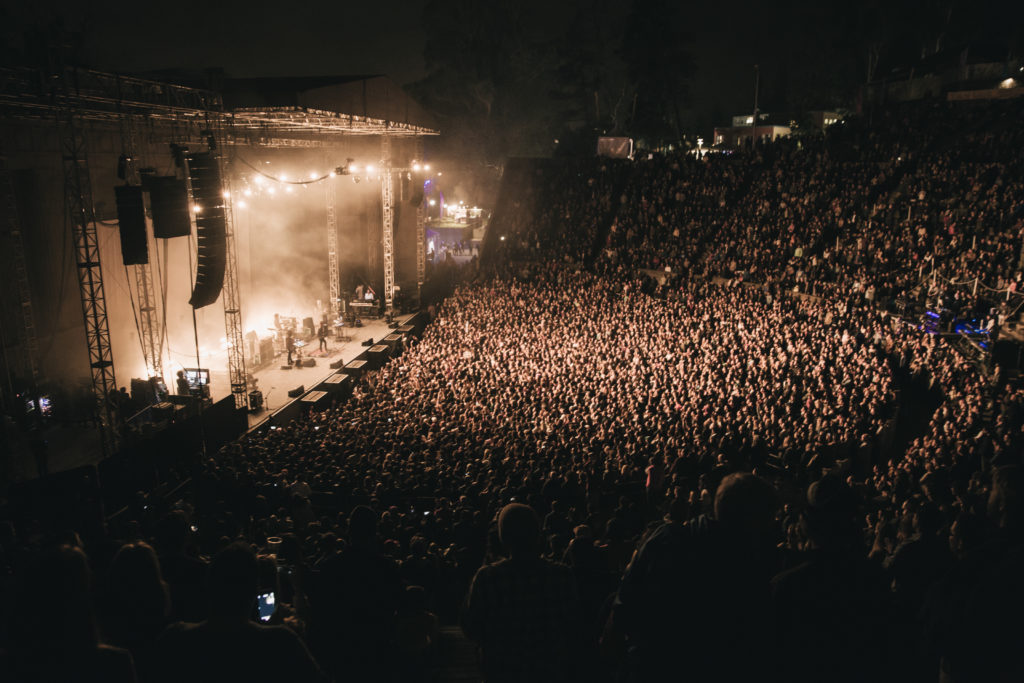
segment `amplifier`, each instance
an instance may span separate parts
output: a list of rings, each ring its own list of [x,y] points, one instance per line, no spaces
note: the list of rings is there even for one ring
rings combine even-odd
[[[262,410],[263,406],[263,396],[262,392],[258,390],[254,390],[248,394],[249,402],[249,408],[250,412],[258,412]]]

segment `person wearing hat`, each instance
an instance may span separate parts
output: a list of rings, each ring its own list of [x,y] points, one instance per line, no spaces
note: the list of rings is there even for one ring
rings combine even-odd
[[[498,516],[498,534],[505,556],[503,560],[481,567],[474,577],[469,590],[463,623],[463,631],[481,649],[483,674],[488,682],[540,681],[566,681],[572,677],[573,656],[577,649],[574,641],[579,629],[577,590],[570,568],[540,557],[540,523],[534,510],[526,505],[514,503],[503,507]]]

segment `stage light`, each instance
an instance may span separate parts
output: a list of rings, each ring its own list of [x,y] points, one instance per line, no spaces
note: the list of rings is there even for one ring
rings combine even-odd
[[[421,166],[418,162],[416,163],[414,163],[412,167],[414,171],[420,171],[422,167]]]
[[[432,199],[430,199],[429,202],[429,204],[431,207],[436,206],[436,200]]]
[[[261,175],[255,175],[253,179],[256,185],[262,185],[264,181],[264,177]]]
[[[193,212],[197,214],[201,212],[201,207],[198,205],[193,205]]]
[[[222,193],[223,198],[228,199],[231,197],[230,193],[228,190],[224,190]]]
[[[252,192],[250,189],[246,189],[243,194],[248,197],[251,196],[252,196]]]
[[[310,179],[313,180],[317,179],[319,176],[318,172],[312,171],[310,173]]]
[[[270,187],[268,191],[270,192],[268,193],[272,195],[276,194],[276,188],[272,187]]]
[[[425,164],[423,167],[425,171],[430,171],[431,169],[430,165],[429,164]]]
[[[366,170],[367,173],[373,173],[374,171],[374,166],[372,165],[367,165]]]
[[[287,175],[285,174],[281,174],[278,179],[279,179],[280,182],[287,182]]]
[[[241,200],[238,202],[238,206],[243,209],[247,207],[247,203],[243,200]]]
[[[348,172],[351,173],[357,173],[359,170],[359,166],[356,164],[350,164],[348,167]]]
[[[442,172],[438,172],[437,175],[439,177],[443,176],[443,173]]]
[[[334,171],[332,171],[327,175],[332,178],[336,176],[336,172]]]
[[[286,188],[286,192],[290,193],[293,192],[293,187],[289,186],[287,187]]]

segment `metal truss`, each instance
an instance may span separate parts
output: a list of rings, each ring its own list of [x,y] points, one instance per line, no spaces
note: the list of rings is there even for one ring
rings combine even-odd
[[[236,409],[248,409],[248,387],[244,354],[243,325],[237,271],[237,262],[230,182],[224,168],[225,160],[222,154],[217,154],[222,180],[222,198],[224,210],[226,249],[225,280],[222,292],[223,299],[230,385]]]
[[[64,105],[72,107],[80,120],[101,120],[116,124],[125,113],[140,115],[151,121],[209,125],[217,123],[229,125],[220,144],[247,144],[277,147],[317,147],[332,146],[336,137],[356,135],[380,135],[386,132],[393,136],[438,135],[440,131],[408,123],[296,106],[240,108],[225,112],[222,96],[215,91],[188,87],[74,67],[65,67],[57,77],[66,87],[62,97]],[[0,107],[8,117],[27,119],[49,119],[56,107],[49,80],[38,70],[17,67],[0,67]],[[184,139],[178,134],[176,142]]]
[[[235,108],[228,115],[233,127],[240,131],[248,130],[274,132],[315,131],[320,134],[366,135],[388,135],[398,137],[406,137],[428,135],[438,135],[439,131],[412,124],[296,106],[282,107]]]
[[[417,299],[421,298],[423,286],[425,282],[426,261],[425,242],[425,226],[424,201],[422,197],[416,208],[416,229]],[[415,139],[415,158],[419,163],[424,164],[423,151],[423,137],[418,135]],[[415,197],[422,189],[422,185],[413,193]],[[416,183],[422,182],[418,177]]]
[[[394,196],[393,187],[394,171],[392,167],[391,150],[391,141],[389,135],[385,134],[381,138],[381,160],[382,172],[381,176],[383,229],[382,240],[384,279],[385,310],[388,315],[393,314],[395,275],[394,267],[393,220],[393,206]]]
[[[341,311],[340,305],[341,299],[339,263],[337,249],[336,195],[336,182],[334,178],[329,178],[325,181],[326,199],[327,237],[329,276],[329,291],[331,318],[332,322],[340,317]]]
[[[48,118],[56,106],[73,108],[79,120],[105,120],[116,124],[125,113],[136,113],[155,120],[175,120],[202,118],[206,111],[223,109],[221,95],[212,91],[186,87],[75,67],[64,67],[54,76],[61,84],[60,104],[55,103],[50,79],[45,78],[39,70],[24,68],[0,68],[0,103],[22,118]]]
[[[119,438],[111,396],[117,387],[113,364],[100,258],[100,251],[95,218],[86,148],[73,105],[63,98],[64,92],[56,95],[65,104],[58,109],[58,117],[64,177],[65,204],[72,227],[80,294],[86,333],[95,407],[98,420],[102,448],[105,455],[111,455],[116,451]],[[58,83],[57,88],[66,91],[66,85]]]
[[[134,286],[134,297],[139,325],[140,341],[146,367],[150,377],[163,377],[161,352],[159,341],[163,336],[157,311],[151,264],[148,258],[146,263],[131,266],[134,275],[133,282],[129,282],[130,287]],[[138,185],[140,180],[136,159],[137,149],[137,139],[134,114],[125,114],[122,118],[121,125],[122,153],[126,156],[125,167],[125,181],[130,185]]]
[[[134,273],[134,282],[139,318],[140,334],[144,360],[151,377],[163,377],[162,360],[159,342],[161,335],[160,321],[156,307],[155,294],[155,287],[153,283],[151,264],[147,263],[132,266]]]
[[[22,233],[12,175],[2,149],[0,149],[0,192],[3,196],[5,220],[4,232],[7,239],[3,247],[12,263],[21,321],[21,366],[27,374],[33,388],[37,387],[39,376],[38,344],[31,295],[31,288],[28,278]]]

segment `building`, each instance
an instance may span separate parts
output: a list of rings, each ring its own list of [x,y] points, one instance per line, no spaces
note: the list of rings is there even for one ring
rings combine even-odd
[[[766,113],[759,113],[757,126],[753,125],[753,114],[734,116],[732,120],[732,125],[727,127],[715,127],[714,132],[713,147],[723,149],[735,149],[749,144],[752,138],[761,141],[771,141],[790,135],[792,130],[788,121],[784,122],[777,117]]]

